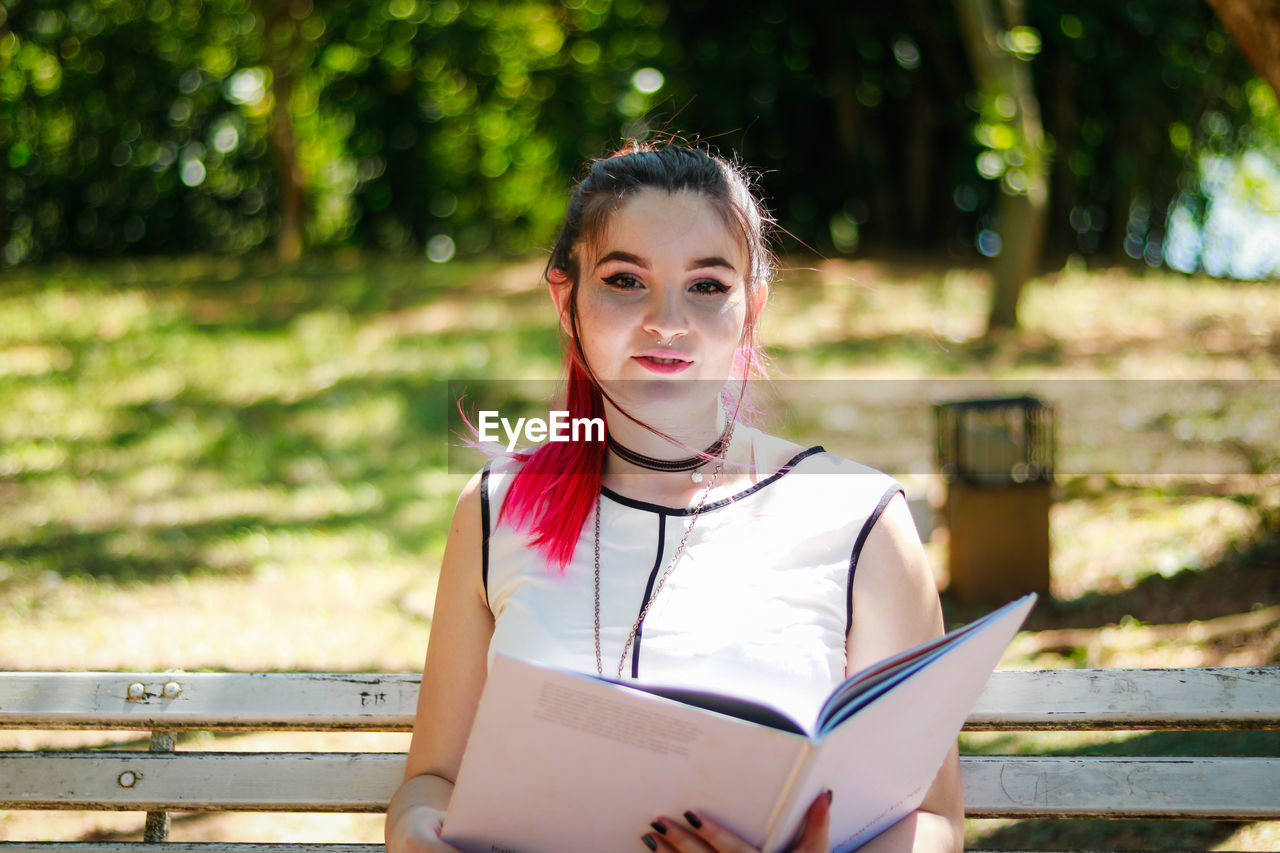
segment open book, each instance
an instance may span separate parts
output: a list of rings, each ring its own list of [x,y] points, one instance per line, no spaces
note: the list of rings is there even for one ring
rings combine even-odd
[[[494,658],[444,824],[443,838],[468,853],[552,853],[639,849],[639,837],[659,815],[678,816],[693,808],[769,853],[784,850],[799,830],[807,807],[825,789],[834,791],[830,840],[835,851],[853,850],[918,807],[995,665],[1034,604],[1034,594],[1014,601],[968,625],[877,663],[844,681],[810,717],[799,721],[762,705],[722,695],[625,682],[541,666],[503,656]]]

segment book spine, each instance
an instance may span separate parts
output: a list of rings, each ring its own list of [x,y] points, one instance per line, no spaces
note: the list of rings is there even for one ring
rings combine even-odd
[[[783,844],[789,839],[781,833],[788,832],[788,828],[778,826],[782,814],[788,810],[799,782],[808,775],[807,770],[815,753],[815,745],[807,739],[801,743],[795,760],[779,793],[766,824],[765,840],[760,849],[765,853],[782,848]]]

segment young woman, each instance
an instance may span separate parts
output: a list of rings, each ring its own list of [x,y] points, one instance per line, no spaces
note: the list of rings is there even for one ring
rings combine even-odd
[[[608,442],[549,443],[534,453],[490,465],[466,486],[455,511],[444,558],[406,777],[389,808],[386,832],[389,853],[454,850],[438,836],[493,652],[498,651],[583,671],[720,690],[770,702],[809,705],[854,671],[942,632],[937,594],[902,493],[889,477],[826,453],[761,433],[739,423],[742,384],[760,363],[755,335],[774,266],[763,232],[768,221],[741,171],[716,155],[686,146],[633,146],[594,164],[572,196],[564,227],[547,267],[549,288],[567,338],[569,415],[605,418]],[[869,850],[960,850],[962,813],[958,759],[953,749],[919,809],[865,846]],[[691,805],[683,816],[657,815],[617,849],[743,853],[754,849]],[[811,806],[793,851],[827,851],[829,813],[842,805],[823,794]]]

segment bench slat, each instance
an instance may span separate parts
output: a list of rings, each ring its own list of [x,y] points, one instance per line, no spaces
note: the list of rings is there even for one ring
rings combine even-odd
[[[230,731],[251,729],[408,731],[412,726],[420,677],[416,674],[212,673],[0,673],[0,728],[156,729],[169,728]],[[1127,728],[1174,729],[1207,728],[1280,728],[1280,667],[1149,670],[999,671],[993,674],[965,726],[971,730]],[[175,698],[164,696],[164,685],[172,680],[182,688]],[[130,684],[143,684],[143,699],[127,699]]]
[[[414,674],[221,673],[18,673],[0,673],[0,728],[59,729],[146,729],[169,728],[232,731],[264,728],[287,730],[345,730],[408,731],[412,727],[420,676]],[[128,698],[131,685],[142,684],[142,698]],[[172,682],[181,688],[176,696],[165,696],[165,685]]]
[[[47,755],[0,753],[0,808],[148,810],[382,811],[399,783],[405,760],[401,754],[289,753],[274,754],[182,753],[173,756],[97,752]],[[983,756],[966,755],[962,757],[966,806],[969,817],[1075,816],[1254,819],[1280,818],[1280,758],[1158,758]],[[138,776],[132,788],[120,787],[119,776],[129,771]]]
[[[1280,728],[1280,667],[1147,670],[998,671],[994,673],[967,720],[966,730],[987,730],[1110,728],[1121,729]]]
[[[1280,759],[1258,758],[1153,758],[978,756],[962,756],[966,817],[975,818],[1092,817],[1113,818],[1280,819]]]
[[[397,753],[189,753],[103,752],[33,753],[0,753],[0,809],[13,808],[137,811],[314,811],[371,812],[384,811],[404,773],[405,755]],[[121,785],[122,774],[134,774],[131,787]]]

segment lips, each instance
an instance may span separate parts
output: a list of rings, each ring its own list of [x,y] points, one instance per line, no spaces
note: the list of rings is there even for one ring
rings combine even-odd
[[[672,349],[662,348],[664,349],[651,349],[640,353],[633,357],[640,359],[649,359],[661,361],[679,361],[691,364],[693,360],[689,357],[679,352]]]
[[[649,371],[661,374],[671,374],[678,373],[692,366],[693,361],[682,354],[669,351],[648,351],[633,357],[636,362]]]

